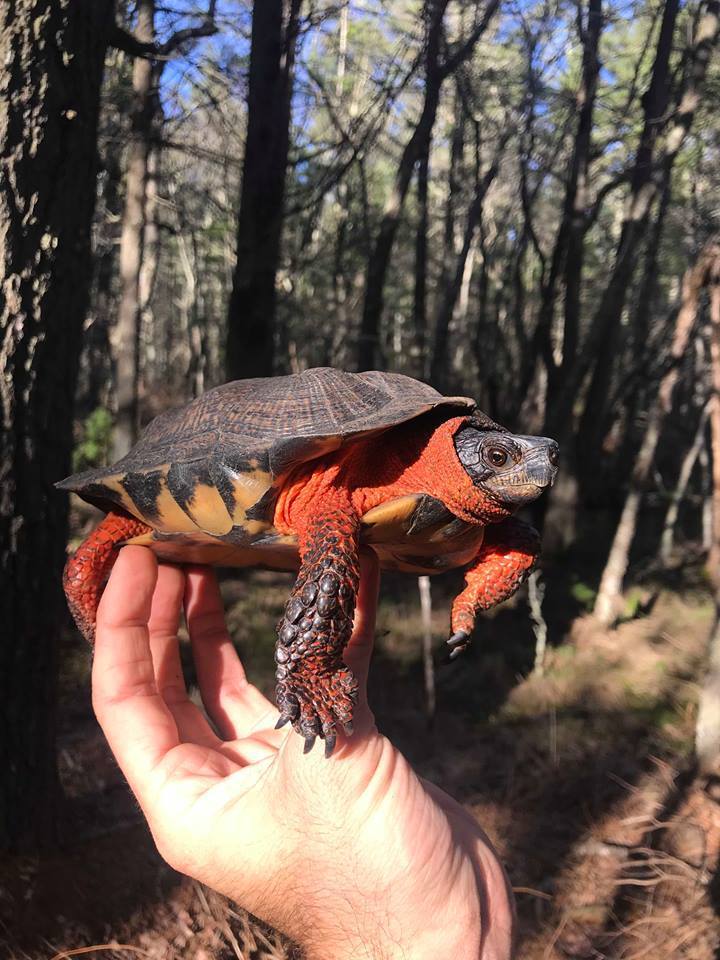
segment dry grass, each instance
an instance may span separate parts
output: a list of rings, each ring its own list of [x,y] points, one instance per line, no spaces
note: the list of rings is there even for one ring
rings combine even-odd
[[[509,868],[518,896],[521,960],[666,960],[716,960],[719,942],[717,857],[720,846],[720,808],[685,775],[692,736],[698,677],[711,609],[702,590],[663,593],[649,616],[622,625],[615,633],[599,632],[588,618],[577,620],[561,644],[552,618],[545,676],[531,676],[532,636],[523,601],[502,607],[481,629],[479,640],[461,667],[438,674],[438,715],[430,728],[424,713],[420,644],[421,628],[416,583],[410,578],[385,582],[370,695],[381,727],[399,743],[421,772],[467,803],[493,838]],[[114,958],[291,960],[292,948],[225,900],[169,870],[159,860],[133,803],[88,712],[86,654],[70,643],[63,670],[61,772],[68,799],[63,850],[41,861],[13,862],[0,869],[0,955],[19,960],[47,960],[59,951],[104,945],[95,955]],[[286,576],[256,572],[222,585],[230,623],[252,677],[271,690],[273,632],[290,584]],[[439,643],[445,634],[449,599],[456,584],[434,580],[434,627]]]

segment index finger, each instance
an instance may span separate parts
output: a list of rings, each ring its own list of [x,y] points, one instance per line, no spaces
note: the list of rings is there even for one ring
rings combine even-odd
[[[379,562],[374,550],[362,550],[360,557],[361,577],[355,612],[352,635],[344,652],[343,659],[353,670],[361,682],[361,690],[365,686],[375,639],[375,628],[380,578]]]
[[[157,687],[150,647],[148,624],[157,577],[157,562],[154,555],[144,547],[129,546],[121,549],[98,608],[95,651],[92,675],[93,705],[98,720],[120,767],[141,804],[157,767],[164,756],[180,742],[176,724]]]

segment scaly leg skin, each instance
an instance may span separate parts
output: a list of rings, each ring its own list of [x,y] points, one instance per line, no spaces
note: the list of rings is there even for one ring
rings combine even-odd
[[[300,536],[301,569],[279,625],[276,651],[277,703],[281,714],[278,727],[292,720],[294,729],[305,738],[305,753],[312,749],[317,735],[325,740],[325,754],[328,758],[334,749],[338,723],[348,735],[352,733],[353,708],[357,699],[358,685],[353,673],[342,661],[342,652],[351,635],[356,598],[359,585],[358,520],[349,507],[333,509],[310,521]]]
[[[447,643],[449,650],[446,658],[453,660],[468,648],[478,611],[487,609],[509,598],[519,587],[533,570],[540,553],[540,538],[534,528],[519,520],[513,518],[499,524],[490,526],[486,529],[483,543],[475,559],[466,572],[465,578],[467,586],[456,598],[453,604],[451,622],[452,634]]]
[[[150,529],[148,525],[128,515],[111,511],[107,515],[67,562],[64,570],[63,584],[70,611],[80,631],[88,642],[94,644],[96,614],[103,588],[117,556],[117,548],[124,542]]]

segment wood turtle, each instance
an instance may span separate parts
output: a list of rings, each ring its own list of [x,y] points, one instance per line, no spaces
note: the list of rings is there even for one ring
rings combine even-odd
[[[514,435],[476,409],[473,399],[443,396],[426,384],[400,374],[376,372],[354,374],[321,367],[290,376],[232,382],[209,391],[184,407],[162,414],[150,423],[133,449],[112,466],[75,475],[57,485],[106,510],[107,515],[67,563],[63,582],[71,611],[83,635],[92,642],[99,598],[120,544],[145,544],[166,561],[300,570],[278,629],[276,650],[279,726],[290,721],[311,749],[317,735],[324,739],[327,756],[332,753],[339,725],[350,735],[358,683],[341,658],[351,631],[359,576],[360,545],[374,549],[383,568],[425,575],[464,565],[466,585],[452,605],[449,653],[452,658],[467,647],[477,613],[510,597],[534,567],[539,551],[538,533],[512,515],[554,482],[559,446],[549,438]]]

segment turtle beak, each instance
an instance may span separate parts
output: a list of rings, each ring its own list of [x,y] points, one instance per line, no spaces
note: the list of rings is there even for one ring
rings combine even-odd
[[[527,482],[543,489],[553,485],[557,473],[559,461],[559,447],[556,441],[550,438],[531,436],[519,436],[515,438],[523,448],[523,464],[525,468],[525,478]]]
[[[519,463],[504,474],[500,474],[492,481],[487,482],[487,486],[492,494],[499,497],[503,502],[516,507],[532,502],[540,496],[542,492],[553,484],[557,473],[559,457],[559,449],[557,443],[550,438],[531,436],[516,436],[512,438],[520,450],[522,455]]]

